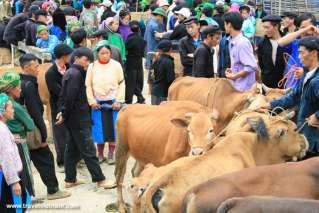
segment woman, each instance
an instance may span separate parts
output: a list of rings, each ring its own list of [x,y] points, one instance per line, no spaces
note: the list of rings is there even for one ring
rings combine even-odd
[[[55,35],[59,40],[60,41],[64,41],[66,37],[66,25],[67,25],[65,13],[59,8],[55,10],[52,16],[53,20],[53,24],[49,26],[49,31],[51,35]]]
[[[69,21],[66,27],[67,35],[66,40],[65,38],[64,44],[66,44],[72,48],[74,48],[74,43],[71,38],[70,36],[71,34],[72,33],[80,29],[81,27],[81,25],[80,21],[76,20],[73,20]]]
[[[6,121],[14,118],[14,114],[13,105],[9,98],[6,94],[2,93],[0,95],[0,133],[1,137],[0,148],[0,212],[4,213],[9,212],[13,213],[17,211],[21,212],[25,212],[27,205],[31,205],[31,200],[30,195],[26,189],[22,179],[21,180],[20,174],[22,170],[22,164],[21,160],[19,156],[19,152],[13,136],[8,128],[5,123]],[[15,205],[21,205],[22,208],[12,209],[5,207],[8,205]]]
[[[117,111],[120,109],[121,105],[125,100],[125,87],[123,71],[120,63],[112,59],[111,58],[111,49],[107,41],[103,40],[97,44],[95,50],[98,60],[89,66],[86,77],[86,90],[88,101],[92,109],[92,114],[93,124],[92,129],[94,142],[97,143],[98,156],[101,163],[106,160],[103,154],[105,142],[109,142],[108,164],[114,164],[113,154],[115,147],[115,130]]]
[[[40,48],[41,48],[41,52],[51,53],[49,54],[51,54],[53,58],[55,58],[54,53],[54,49],[59,43],[59,42],[58,38],[54,35],[50,35],[47,26],[43,25],[38,25],[37,28],[37,37],[36,46]]]
[[[120,18],[120,22],[118,31],[125,43],[127,41],[128,37],[132,32],[130,28],[129,23],[131,19],[131,17],[130,13],[128,9],[122,9],[119,14]]]
[[[20,80],[20,75],[13,71],[10,71],[0,75],[0,92],[6,93],[9,96],[14,108],[14,118],[6,121],[6,123],[9,129],[14,135],[14,139],[18,147],[19,152],[21,160],[23,165],[23,169],[21,175],[21,177],[24,181],[26,187],[29,193],[34,196],[33,179],[31,169],[31,165],[28,147],[26,143],[26,139],[27,131],[32,131],[34,128],[34,124],[32,119],[27,112],[25,108],[15,101],[13,100],[19,98],[21,93]]]
[[[117,33],[117,32],[119,28],[119,21],[113,17],[110,17],[103,21],[99,27],[100,30],[106,30],[108,33],[108,41],[113,45],[120,49],[122,60],[124,64],[126,60],[126,53],[125,44],[123,39],[120,34]]]

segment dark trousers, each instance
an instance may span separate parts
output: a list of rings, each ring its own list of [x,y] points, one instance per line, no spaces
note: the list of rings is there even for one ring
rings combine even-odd
[[[83,158],[88,169],[91,175],[93,182],[97,182],[105,180],[105,176],[103,174],[99,164],[98,159],[96,155],[96,149],[93,143],[91,135],[91,127],[83,127],[77,128],[66,125],[70,133],[71,139],[66,143],[65,160],[64,162],[65,166],[65,174],[66,176],[65,181],[74,183],[76,180],[77,171],[76,170],[77,163]]]
[[[48,194],[52,194],[58,191],[59,190],[58,185],[58,181],[55,172],[54,158],[52,153],[48,146],[47,147],[41,148],[34,150],[30,150],[30,157],[35,167],[39,173],[41,178],[43,182],[47,187],[47,190]]]
[[[53,118],[52,120],[52,125],[54,141],[55,148],[57,156],[56,160],[58,166],[63,166],[64,164],[64,159],[66,144],[69,139],[70,141],[70,134],[64,123],[63,123],[60,125],[55,125],[55,122]]]
[[[161,102],[166,101],[167,101],[167,97],[160,97],[153,95],[151,95],[151,104],[154,105],[159,105]]]
[[[137,101],[138,103],[142,103],[146,100],[145,99],[142,94],[144,80],[144,76],[143,69],[131,69],[127,67],[126,70],[126,78],[125,83],[126,87],[125,94],[126,103],[131,104],[133,100],[133,95],[136,95],[137,97]]]

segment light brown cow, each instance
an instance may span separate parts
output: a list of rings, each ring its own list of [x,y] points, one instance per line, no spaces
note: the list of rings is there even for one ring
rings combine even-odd
[[[250,108],[255,108],[261,104],[267,102],[271,100],[261,95],[262,91],[260,91],[258,85],[262,88],[261,84],[255,84],[250,91],[246,92],[241,92],[237,91],[227,79],[221,78],[204,78],[184,77],[176,80],[173,83],[169,88],[168,97],[169,100],[191,100],[199,103],[205,106],[216,109],[219,113],[219,117],[218,124],[216,128],[217,132],[221,131],[229,122],[233,116],[234,113],[242,110],[248,107],[254,101],[254,105]],[[271,89],[267,91],[267,94],[271,94],[271,97],[278,97],[283,95],[283,90],[271,90]],[[256,95],[260,95],[258,99],[256,99]]]
[[[246,132],[240,132],[227,136],[204,155],[198,156],[181,158],[165,166],[161,167],[161,171],[156,174],[151,181],[147,189],[141,198],[142,208],[145,212],[152,212],[175,213],[181,212],[182,201],[188,190],[197,185],[214,177],[246,168],[261,165],[275,164],[286,161],[301,155],[307,146],[307,142],[305,137],[295,132],[296,126],[293,122],[281,117],[278,116],[269,118],[265,123],[261,117],[247,119],[246,125],[258,133]]]
[[[115,173],[117,185],[119,204],[119,211],[124,213],[124,203],[122,195],[122,185],[126,168],[127,159],[130,155],[136,159],[137,163],[136,169],[133,173],[134,177],[138,175],[147,163],[151,163],[157,166],[164,165],[178,158],[189,154],[194,155],[198,155],[202,154],[205,147],[215,136],[214,128],[218,116],[217,112],[194,102],[188,101],[172,101],[170,102],[165,102],[158,106],[153,106],[142,104],[128,105],[119,112],[117,119],[117,133],[116,160]]]

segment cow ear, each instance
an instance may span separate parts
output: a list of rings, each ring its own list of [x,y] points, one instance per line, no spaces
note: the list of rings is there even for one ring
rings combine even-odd
[[[258,137],[262,138],[263,139],[269,139],[269,136],[268,131],[266,125],[264,121],[261,117],[249,117],[251,118],[247,118],[246,122],[250,127],[250,131],[252,131],[256,133]]]
[[[188,119],[184,118],[174,118],[170,121],[177,127],[182,128],[187,128],[189,123]]]

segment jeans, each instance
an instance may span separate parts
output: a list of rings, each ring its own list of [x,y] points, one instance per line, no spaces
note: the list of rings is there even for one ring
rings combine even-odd
[[[151,98],[151,104],[154,105],[158,105],[163,101],[167,101],[167,97],[157,97],[159,96],[152,95]]]

